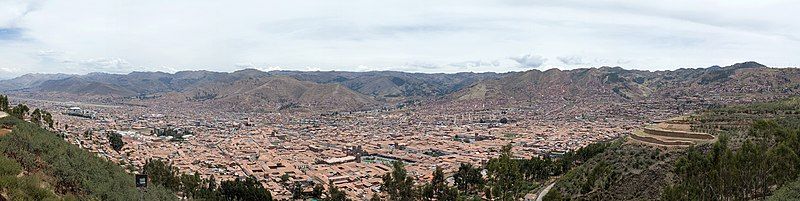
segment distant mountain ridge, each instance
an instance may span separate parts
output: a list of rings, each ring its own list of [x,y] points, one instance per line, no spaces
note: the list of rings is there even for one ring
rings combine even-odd
[[[511,73],[499,79],[484,80],[453,94],[449,98],[456,101],[475,100],[495,100],[499,99],[511,101],[571,100],[600,102],[605,101],[621,101],[672,98],[713,97],[725,98],[767,95],[796,95],[800,90],[800,69],[794,68],[769,68],[755,62],[745,62],[726,67],[713,66],[708,68],[686,69],[680,69],[672,71],[651,71],[627,70],[617,67],[588,68],[562,71],[557,69],[542,71],[535,70],[523,72]]]
[[[245,69],[229,73],[206,71],[183,71],[172,74],[160,72],[134,72],[127,74],[92,73],[84,75],[48,74],[31,74],[0,82],[0,91],[8,93],[28,94],[33,93],[60,93],[87,96],[103,96],[133,98],[161,98],[173,101],[206,101],[248,109],[269,110],[296,108],[331,110],[354,110],[413,100],[433,100],[458,103],[473,101],[530,102],[567,100],[572,101],[625,101],[670,98],[713,97],[726,98],[771,95],[796,95],[800,89],[800,70],[793,68],[770,68],[755,62],[744,62],[725,67],[714,66],[706,68],[685,68],[669,71],[651,71],[629,70],[618,67],[585,68],[570,70],[549,69],[544,71],[532,70],[522,72],[433,74],[386,71],[361,72],[325,71],[275,71],[265,72],[253,69]]]

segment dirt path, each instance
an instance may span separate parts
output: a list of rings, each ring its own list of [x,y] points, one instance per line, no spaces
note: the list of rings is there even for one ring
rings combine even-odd
[[[548,193],[555,184],[555,181],[553,181],[553,182],[541,191],[538,195],[536,201],[542,201],[544,196]]]

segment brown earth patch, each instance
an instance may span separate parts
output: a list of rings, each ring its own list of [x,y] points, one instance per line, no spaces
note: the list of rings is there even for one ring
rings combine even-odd
[[[0,129],[0,137],[1,137],[11,132],[13,131],[11,129],[1,128]]]

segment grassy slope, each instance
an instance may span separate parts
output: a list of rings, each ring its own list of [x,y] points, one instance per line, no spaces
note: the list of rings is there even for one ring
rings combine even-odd
[[[582,165],[573,169],[558,180],[551,192],[557,191],[561,193],[565,199],[579,200],[660,200],[665,187],[676,183],[675,162],[686,154],[686,150],[677,148],[660,148],[636,144],[625,144],[625,145],[611,149],[592,158]],[[707,111],[699,115],[702,122],[736,122],[748,124],[761,119],[770,119],[775,120],[788,127],[797,127],[792,125],[800,121],[794,121],[800,113],[800,97],[781,101],[768,103],[734,106]],[[731,138],[731,147],[735,149],[741,146],[742,142],[753,137],[747,135],[747,129],[721,131],[715,134],[724,133]],[[789,197],[795,199],[799,198],[791,196],[800,195],[797,191],[800,181],[785,185],[786,186],[775,192],[775,200],[787,200],[782,198]],[[697,146],[699,150],[711,150],[711,144]]]
[[[671,182],[673,174],[664,174],[673,168],[672,163],[680,153],[680,151],[660,149],[638,144],[624,144],[621,146],[612,148],[592,158],[582,165],[571,170],[558,180],[552,191],[559,191],[567,198],[582,200],[658,200],[662,187]]]
[[[141,195],[134,185],[134,178],[117,165],[68,143],[54,133],[50,132],[32,124],[10,117],[0,119],[0,124],[15,125],[14,131],[0,138],[0,152],[3,156],[11,159],[21,166],[25,175],[34,175],[35,179],[39,179],[42,187],[56,194],[55,199],[63,199],[73,197],[83,200],[138,200]],[[175,200],[176,198],[173,193],[163,187],[151,185],[144,194],[145,200]],[[36,189],[23,188],[18,185],[9,185],[23,191],[32,191]],[[39,194],[35,192],[27,192],[31,194]]]

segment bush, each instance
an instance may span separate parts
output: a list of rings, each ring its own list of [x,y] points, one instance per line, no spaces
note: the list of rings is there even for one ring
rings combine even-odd
[[[13,176],[17,175],[22,171],[22,167],[15,161],[4,156],[0,155],[0,176]]]
[[[768,201],[783,201],[796,200],[800,200],[800,180],[787,184],[781,188],[776,191],[773,196],[769,197]]]

